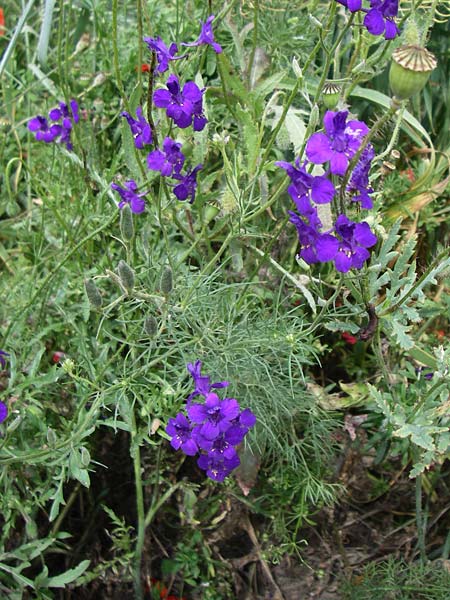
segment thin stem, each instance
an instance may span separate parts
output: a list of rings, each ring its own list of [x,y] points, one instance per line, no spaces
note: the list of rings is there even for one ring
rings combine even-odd
[[[134,405],[131,409],[131,451],[133,463],[135,482],[137,516],[138,520],[137,525],[137,536],[134,557],[134,564],[133,573],[135,600],[142,600],[143,596],[141,573],[142,556],[145,537],[145,513],[143,487],[141,472],[141,464],[139,444],[137,433]]]
[[[255,54],[257,45],[258,33],[258,22],[259,4],[259,0],[254,0],[254,7],[253,26],[252,47],[250,56],[248,62],[247,70],[247,74],[249,82],[249,86],[251,89],[251,74],[254,62]]]
[[[420,474],[416,477],[415,484],[415,503],[416,521],[418,544],[420,555],[420,559],[423,564],[427,559],[426,554],[425,537],[426,533],[425,526],[425,521],[422,504],[422,475]]]
[[[118,0],[112,0],[112,33],[113,55],[113,61],[115,76],[118,88],[127,111],[130,112],[129,104],[125,92],[121,76],[119,62],[119,50],[117,41],[118,29],[117,23],[118,5]]]

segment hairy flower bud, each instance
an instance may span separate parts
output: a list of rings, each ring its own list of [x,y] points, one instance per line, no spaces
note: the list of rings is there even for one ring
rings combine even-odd
[[[155,337],[158,331],[158,325],[157,321],[155,317],[151,315],[151,316],[147,317],[144,322],[144,327],[143,327],[145,334],[152,338]]]
[[[170,294],[173,288],[173,274],[172,269],[168,266],[166,266],[163,271],[161,277],[160,284],[160,288],[163,294],[166,295]]]
[[[134,236],[134,229],[133,218],[131,208],[129,204],[125,204],[121,211],[120,216],[120,228],[123,240],[126,242],[130,242]]]
[[[118,267],[118,271],[121,282],[124,288],[129,292],[133,290],[135,283],[135,273],[128,264],[124,261],[120,259]]]
[[[407,45],[399,48],[392,54],[392,61],[389,74],[389,83],[395,97],[400,100],[404,100],[409,98],[421,91],[427,82],[432,71],[436,68],[437,64],[435,56],[430,52],[424,48],[414,45]]]
[[[100,308],[102,305],[102,298],[100,293],[95,283],[92,279],[86,279],[84,283],[87,296],[90,303],[94,308]]]

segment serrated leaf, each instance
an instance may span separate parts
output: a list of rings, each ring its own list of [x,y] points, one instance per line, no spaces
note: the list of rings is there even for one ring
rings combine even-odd
[[[256,168],[256,163],[259,153],[259,132],[254,120],[247,110],[243,110],[240,106],[235,106],[236,114],[242,126],[243,137],[246,149],[247,165],[247,171],[250,178],[253,175]]]
[[[395,437],[405,438],[410,437],[411,441],[418,446],[422,447],[426,450],[435,451],[435,446],[434,441],[430,433],[435,431],[435,428],[428,428],[425,426],[410,424],[407,423],[392,433]]]
[[[414,346],[414,342],[408,334],[408,330],[410,329],[410,326],[404,325],[394,318],[390,324],[394,336],[401,347],[405,350],[409,350]]]

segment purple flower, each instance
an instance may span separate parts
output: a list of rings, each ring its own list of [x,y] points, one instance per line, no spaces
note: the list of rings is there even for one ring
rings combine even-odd
[[[203,114],[202,100],[205,89],[200,90],[196,84],[192,81],[186,82],[181,93],[179,82],[177,76],[172,74],[169,77],[166,84],[168,90],[160,89],[155,91],[153,98],[155,105],[160,108],[166,108],[167,116],[173,120],[178,127],[182,128],[186,128],[193,125],[194,131],[199,131],[203,130],[207,122]]]
[[[177,143],[169,137],[165,137],[163,144],[163,151],[156,149],[147,156],[147,165],[149,169],[159,171],[162,176],[171,176],[174,174],[172,173],[179,174],[183,166],[185,159],[185,157],[181,151],[181,144]]]
[[[238,431],[242,434],[242,438],[248,433],[249,429],[255,425],[256,421],[256,417],[252,411],[247,408],[242,411],[237,418],[232,420],[233,427],[229,430],[235,431],[240,430]]]
[[[222,482],[240,463],[240,458],[236,455],[230,459],[219,456],[207,454],[208,455],[201,455],[197,462],[198,466],[203,470],[205,470],[208,477],[216,481]]]
[[[198,395],[202,395],[206,397],[211,391],[213,389],[225,388],[229,385],[229,381],[223,381],[210,384],[210,377],[205,375],[201,375],[202,362],[198,359],[194,364],[190,363],[187,364],[187,369],[193,378],[195,386],[195,390],[191,393],[187,399],[188,406],[193,397]]]
[[[343,111],[339,112],[327,111],[324,117],[325,133],[315,133],[309,139],[306,146],[306,154],[309,160],[316,164],[320,164],[330,161],[330,167],[331,173],[342,176],[344,175],[347,169],[349,161],[357,151],[360,145],[362,138],[367,134],[369,130],[366,124],[360,121],[347,121],[348,111]]]
[[[370,256],[370,252],[366,249],[376,244],[377,239],[370,229],[370,226],[365,222],[356,223],[351,221],[344,215],[340,215],[337,219],[335,225],[335,231],[340,237],[339,247],[334,259],[336,269],[341,272],[347,272],[352,268],[361,269],[364,263]]]
[[[393,18],[398,15],[398,0],[370,0],[370,10],[366,11],[366,14],[364,18],[364,25],[372,35],[379,35],[384,34],[385,39],[394,39],[399,32],[399,30]]]
[[[4,358],[9,356],[9,354],[8,353],[0,349],[0,365],[2,369],[4,369],[6,365],[6,358]]]
[[[238,402],[232,398],[225,398],[222,402],[216,393],[208,393],[204,404],[192,404],[186,409],[190,420],[194,423],[202,425],[199,433],[208,440],[212,440],[226,430],[231,426],[231,421],[239,415],[240,409]]]
[[[212,46],[216,53],[221,53],[222,49],[220,45],[215,42],[214,35],[212,28],[212,21],[216,18],[212,15],[208,17],[205,23],[200,21],[201,25],[201,30],[200,35],[196,41],[192,43],[182,43],[183,46],[192,47],[207,44]]]
[[[149,50],[155,52],[157,58],[158,64],[157,71],[161,73],[167,71],[169,61],[182,59],[187,55],[178,56],[174,56],[178,50],[177,44],[172,43],[168,49],[160,36],[155,38],[147,37],[142,38],[147,45]]]
[[[347,8],[352,12],[357,12],[355,11],[361,10],[362,4],[362,0],[337,0],[338,2]]]
[[[125,189],[116,184],[115,183],[111,184],[111,188],[118,192],[121,198],[121,200],[118,205],[120,209],[124,207],[125,204],[130,204],[131,212],[138,214],[142,213],[145,209],[145,202],[142,197],[146,195],[146,192],[137,195],[138,186],[134,180],[129,180],[125,182]]]
[[[373,192],[373,189],[369,187],[369,173],[371,166],[371,162],[375,155],[375,153],[372,145],[368,144],[362,153],[351,175],[350,181],[347,187],[347,192],[357,194],[352,197],[352,201],[357,201],[361,203],[361,207],[367,209],[373,208],[373,203],[369,194]]]
[[[48,120],[40,114],[30,120],[27,125],[29,130],[35,133],[35,139],[47,143],[55,141],[59,143],[65,144],[68,150],[72,150],[73,146],[70,140],[71,133],[73,125],[79,122],[79,118],[78,103],[73,98],[70,102],[70,110],[64,102],[60,102],[58,107],[50,110],[48,115],[50,120],[55,122],[49,126]]]
[[[150,126],[143,115],[142,109],[139,105],[136,110],[137,119],[134,119],[127,111],[122,111],[121,116],[125,117],[129,125],[134,138],[134,144],[136,148],[143,149],[144,145],[151,144],[153,141],[152,131]]]
[[[192,435],[192,426],[186,417],[180,412],[176,417],[170,419],[166,428],[166,433],[172,437],[171,444],[175,450],[181,449],[186,455],[193,456],[198,452],[198,446]]]
[[[4,422],[8,415],[8,408],[6,404],[4,402],[0,401],[0,423]]]
[[[288,188],[288,192],[296,205],[298,211],[309,220],[311,226],[320,226],[320,222],[317,216],[317,211],[311,206],[310,199],[318,204],[325,204],[330,202],[333,198],[336,192],[334,185],[328,180],[326,176],[313,176],[306,171],[306,162],[301,166],[298,158],[295,163],[297,167],[284,161],[279,161],[274,164],[286,170],[287,174],[291,180],[291,184]]]
[[[292,211],[288,211],[290,216],[290,220],[296,227],[301,248],[299,255],[306,263],[311,264],[333,260],[338,249],[339,243],[336,238],[328,233],[321,233],[315,228],[305,223],[297,214]]]
[[[180,181],[173,189],[173,191],[178,200],[184,201],[190,197],[189,204],[194,202],[197,185],[196,176],[197,178],[197,172],[203,168],[203,165],[197,165],[195,168],[183,175],[179,173],[174,173],[173,178]]]

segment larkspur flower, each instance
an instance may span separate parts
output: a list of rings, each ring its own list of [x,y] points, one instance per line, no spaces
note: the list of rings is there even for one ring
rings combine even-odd
[[[197,462],[198,465],[201,469],[206,471],[207,476],[215,481],[222,482],[231,472],[233,470],[239,466],[240,460],[237,455],[230,459],[223,457],[212,456],[208,454],[206,455],[201,455]]]
[[[369,131],[367,125],[360,121],[352,120],[347,122],[348,111],[343,111],[339,112],[327,111],[324,118],[325,133],[314,133],[309,139],[306,146],[306,154],[309,160],[316,164],[321,164],[329,161],[331,173],[342,176],[344,175],[347,169],[349,161],[357,151],[361,143],[362,139]]]
[[[172,177],[180,182],[174,186],[173,191],[178,200],[183,201],[187,200],[189,197],[189,204],[194,202],[197,186],[196,176],[197,178],[197,172],[203,168],[203,165],[199,164],[193,169],[189,171],[184,175],[180,173],[174,173]]]
[[[10,356],[9,355],[8,353],[0,349],[0,365],[3,370],[6,366],[6,357]]]
[[[187,398],[187,403],[188,405],[193,398],[198,395],[202,395],[206,397],[211,391],[213,389],[218,389],[227,387],[229,384],[228,380],[214,383],[211,384],[210,377],[206,375],[201,375],[202,362],[198,360],[194,363],[187,363],[187,369],[194,381],[195,389]]]
[[[4,422],[6,419],[8,415],[8,408],[6,404],[4,402],[0,401],[0,423]]]
[[[201,25],[201,30],[200,34],[198,38],[195,42],[191,43],[182,43],[181,45],[188,47],[192,47],[206,44],[212,46],[212,47],[216,53],[221,53],[222,49],[220,45],[215,41],[214,34],[212,28],[212,22],[215,18],[214,15],[210,15],[204,23],[200,21]]]
[[[351,194],[353,194],[351,200],[360,202],[362,208],[369,209],[373,208],[373,203],[370,194],[374,191],[369,185],[369,172],[371,167],[371,163],[375,155],[374,147],[369,143],[362,153],[352,173],[347,190]]]
[[[207,121],[203,114],[202,100],[205,90],[200,90],[193,80],[185,83],[181,92],[179,81],[177,76],[173,74],[169,76],[166,85],[168,90],[159,89],[154,92],[153,101],[158,108],[165,108],[168,117],[172,119],[177,126],[181,128],[186,128],[193,125],[194,131],[202,131],[206,125]]]
[[[338,2],[347,8],[352,12],[355,12],[361,10],[362,6],[362,0],[337,0]]]
[[[328,233],[322,233],[312,226],[306,224],[299,215],[292,211],[288,211],[290,216],[289,220],[293,223],[296,227],[301,248],[299,255],[306,263],[311,264],[333,260],[338,249],[339,243],[337,239],[332,235]]]
[[[370,0],[370,10],[367,10],[364,19],[364,25],[372,35],[379,35],[384,34],[385,39],[393,39],[398,35],[399,30],[394,20],[398,13],[398,0]]]
[[[178,413],[176,417],[170,419],[166,428],[167,434],[172,437],[171,444],[175,450],[181,449],[186,455],[193,456],[198,452],[198,446],[192,435],[193,431],[192,425],[182,413]]]
[[[220,399],[216,393],[212,392],[206,395],[205,404],[192,404],[186,409],[190,420],[196,424],[202,425],[199,433],[207,439],[212,440],[220,434],[228,429],[232,425],[231,420],[236,418],[239,414],[240,408],[236,399],[230,398]]]
[[[132,212],[136,214],[142,213],[145,209],[145,202],[143,198],[146,194],[146,192],[139,194],[137,193],[138,187],[134,180],[129,180],[125,182],[125,188],[120,187],[119,185],[115,183],[111,184],[111,188],[118,192],[121,198],[121,200],[118,205],[120,209],[127,204],[129,204]]]
[[[79,122],[79,110],[77,101],[73,99],[70,102],[70,109],[64,102],[60,102],[59,106],[50,110],[48,117],[53,123],[49,124],[48,119],[41,115],[38,115],[30,120],[27,125],[29,130],[35,133],[35,139],[46,143],[57,142],[66,145],[67,150],[72,150],[73,146],[70,139],[73,125]]]
[[[308,218],[309,224],[314,227],[320,227],[320,221],[317,214],[317,210],[311,204],[311,200],[318,204],[325,204],[331,202],[336,192],[334,185],[328,180],[326,176],[313,176],[306,171],[306,162],[301,166],[298,158],[294,165],[284,161],[279,161],[274,164],[285,170],[291,181],[291,183],[288,188],[288,192],[295,204],[300,214]]]
[[[147,165],[149,169],[159,171],[162,176],[171,176],[180,173],[184,165],[185,157],[181,150],[181,144],[176,142],[167,136],[163,143],[163,150],[156,149],[147,156]]]
[[[149,50],[155,52],[156,54],[158,65],[156,70],[161,73],[167,71],[169,62],[173,60],[179,60],[185,57],[187,55],[175,56],[178,51],[178,47],[176,43],[172,43],[168,48],[160,36],[155,38],[147,37],[142,38],[147,45]]]
[[[128,112],[124,111],[121,113],[121,117],[125,117],[130,127],[134,140],[135,147],[139,149],[143,149],[144,145],[150,145],[153,141],[152,131],[150,125],[145,118],[143,114],[142,108],[138,105],[136,112],[137,119],[134,119]]]
[[[336,269],[341,272],[347,272],[352,268],[361,269],[364,263],[370,256],[370,252],[366,249],[376,244],[377,238],[372,232],[368,223],[364,222],[356,223],[351,221],[344,215],[339,215],[335,224],[335,232],[340,236],[339,246],[334,258]]]

